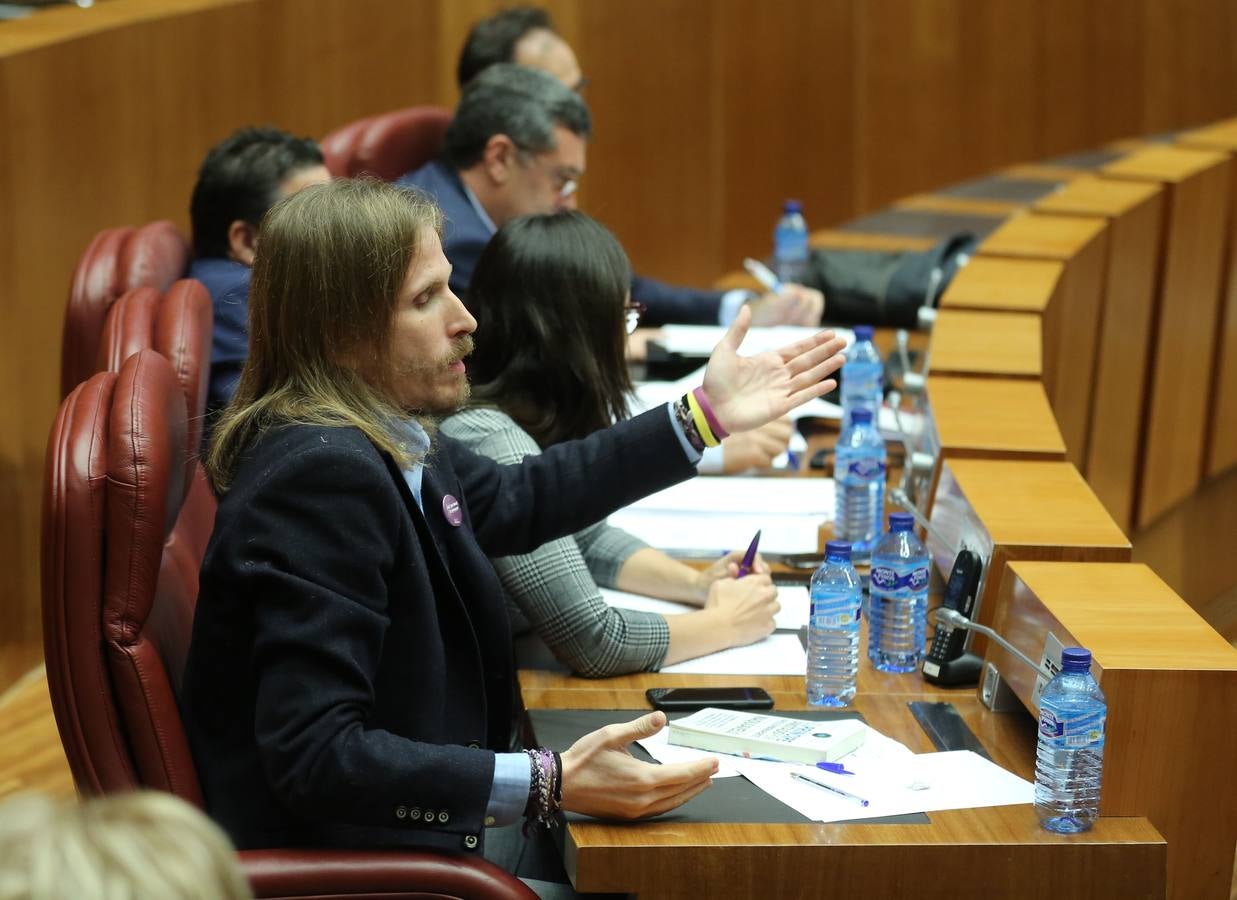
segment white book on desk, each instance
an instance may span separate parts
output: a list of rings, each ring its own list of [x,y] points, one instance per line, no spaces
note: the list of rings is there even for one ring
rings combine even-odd
[[[714,708],[705,708],[688,716],[669,722],[669,744],[731,754],[751,758],[811,764],[836,761],[853,752],[863,744],[866,730],[864,723],[856,718],[816,721]]]

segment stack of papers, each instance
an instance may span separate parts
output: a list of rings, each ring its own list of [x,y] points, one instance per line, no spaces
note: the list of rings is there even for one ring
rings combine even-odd
[[[819,526],[833,517],[835,487],[831,479],[815,478],[703,477],[685,482],[645,498],[611,515],[608,522],[633,534],[656,548],[692,555],[718,555],[747,546],[758,529],[762,532],[760,548],[764,553],[817,553]]]
[[[774,618],[775,629],[797,633],[808,624],[810,613],[810,595],[807,585],[780,585],[777,589],[781,608]],[[610,606],[656,613],[663,615],[677,615],[700,609],[695,606],[626,592],[614,589],[602,588],[600,593]]]
[[[708,357],[729,330],[723,326],[687,325],[666,325],[661,327],[661,336],[657,341],[667,352],[685,356]],[[751,327],[739,349],[740,354],[748,356],[779,349],[786,345],[816,335],[822,328],[787,326]],[[854,341],[853,330],[839,327],[824,326],[835,331],[837,336],[845,339],[848,345]]]
[[[974,808],[1034,803],[1034,785],[970,751],[912,754],[906,747],[865,725],[867,732],[862,746],[839,761],[853,774],[836,774],[816,767],[731,756],[669,745],[667,729],[638,743],[661,763],[685,762],[710,757],[720,761],[719,777],[743,776],[770,795],[813,821],[826,822],[866,819],[940,810]],[[838,789],[839,794],[792,776],[796,772]]]

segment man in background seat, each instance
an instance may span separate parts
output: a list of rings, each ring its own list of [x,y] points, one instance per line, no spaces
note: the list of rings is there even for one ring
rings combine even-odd
[[[327,182],[331,178],[317,143],[270,127],[251,127],[238,130],[209,151],[199,171],[190,204],[194,256],[188,275],[204,283],[211,297],[213,309],[213,338],[207,402],[208,415],[225,406],[232,397],[248,352],[247,322],[250,279],[259,224],[263,216],[276,202],[309,185]]]
[[[467,84],[446,135],[442,157],[399,179],[401,185],[419,188],[436,200],[447,217],[444,251],[453,268],[450,284],[453,291],[466,300],[469,281],[479,255],[497,229],[518,216],[576,208],[575,190],[586,169],[586,144],[591,132],[591,115],[583,99],[546,72],[518,65],[498,64],[488,67]],[[708,291],[672,285],[633,275],[631,299],[647,308],[644,323],[653,326],[672,322],[715,325],[731,323],[744,303],[751,302],[754,325],[818,325],[825,303],[819,291],[790,284],[779,294],[769,293],[753,298],[749,291]]]
[[[535,7],[520,6],[503,10],[474,24],[467,37],[457,66],[457,80],[461,89],[478,74],[489,66],[500,63],[513,63],[543,70],[557,78],[571,90],[580,92],[587,83],[572,48],[558,35],[547,12]]]

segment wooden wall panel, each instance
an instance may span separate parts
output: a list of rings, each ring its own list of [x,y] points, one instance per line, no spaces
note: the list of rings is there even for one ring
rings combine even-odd
[[[711,34],[719,8],[705,0],[638,1],[621,3],[585,3],[580,6],[579,58],[586,60],[589,76],[588,99],[595,112],[596,125],[588,162],[590,172],[582,184],[582,206],[615,231],[640,273],[704,284],[737,262],[721,258],[722,172],[723,147],[718,126],[720,119],[719,95],[710,87],[719,75]],[[752,212],[772,226],[775,209]]]
[[[1058,151],[1076,151],[1143,132],[1237,115],[1237,15],[1225,0],[1182,0],[1182,5],[1118,0],[989,2],[894,0],[551,0],[546,4],[593,82],[586,94],[598,125],[581,204],[616,230],[642,272],[700,285],[733,268],[740,254],[768,252],[777,203],[788,194],[803,196],[813,228],[826,227],[892,200]],[[100,228],[167,217],[185,226],[192,178],[206,148],[240,125],[263,121],[318,136],[361,115],[413,103],[454,103],[458,46],[471,23],[507,0],[110,0],[90,10],[55,8],[0,28],[0,329],[0,495],[8,531],[0,531],[0,640],[37,636],[39,494],[44,441],[55,408],[61,311],[74,262]]]
[[[858,203],[855,181],[838,173],[854,171],[859,162],[856,151],[856,96],[851,74],[855,66],[854,5],[846,0],[814,3],[804,7],[783,3],[762,4],[754,12],[747,0],[717,2],[714,22],[715,64],[724,92],[718,99],[720,120],[723,208],[722,258],[726,267],[736,267],[744,256],[771,254],[773,228],[784,198],[800,198],[810,229],[849,219]],[[745,78],[724,77],[727,72],[745,72]]]

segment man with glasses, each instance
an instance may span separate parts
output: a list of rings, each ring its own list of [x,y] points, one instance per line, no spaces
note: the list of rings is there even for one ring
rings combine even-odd
[[[576,208],[575,190],[586,169],[586,144],[592,130],[589,110],[581,96],[544,71],[511,64],[490,65],[468,82],[447,132],[442,157],[400,179],[399,184],[421,188],[438,202],[447,219],[443,249],[453,268],[450,285],[457,295],[467,300],[467,287],[478,257],[494,232],[509,220],[522,215]],[[679,287],[634,275],[631,299],[645,306],[644,324],[656,326],[667,322],[729,325],[745,302],[751,301],[754,325],[819,324],[824,302],[820,292],[792,285],[780,293],[753,298],[745,291],[718,292]]]

